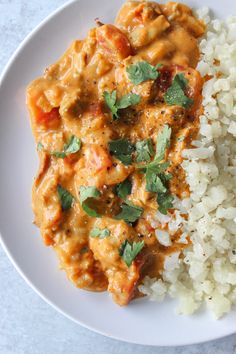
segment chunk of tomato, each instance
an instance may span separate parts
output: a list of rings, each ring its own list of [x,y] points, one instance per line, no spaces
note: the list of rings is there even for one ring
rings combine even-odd
[[[48,128],[53,128],[57,127],[61,119],[59,112],[59,108],[54,108],[49,112],[44,112],[40,109],[38,107],[36,117],[36,123],[40,125],[42,125]]]
[[[120,61],[132,54],[131,44],[125,34],[121,32],[118,28],[112,25],[104,25],[98,28],[97,29],[97,38],[98,44],[102,53],[106,56],[109,61],[115,62]]]
[[[87,165],[95,174],[103,170],[110,168],[112,165],[112,160],[111,160],[109,155],[104,148],[103,148],[98,145],[94,145],[87,149],[85,153],[86,157],[86,161]]]

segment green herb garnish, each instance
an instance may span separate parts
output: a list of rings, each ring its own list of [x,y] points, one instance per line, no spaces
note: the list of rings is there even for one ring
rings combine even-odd
[[[40,142],[38,142],[37,146],[37,150],[40,151],[42,151],[44,148],[43,144]]]
[[[73,135],[70,139],[68,143],[64,145],[63,151],[61,152],[52,152],[51,155],[53,155],[57,157],[58,158],[64,158],[68,155],[73,154],[79,151],[81,147],[81,140],[75,136]]]
[[[122,243],[119,250],[119,254],[122,258],[128,267],[130,267],[133,261],[143,248],[145,244],[144,241],[136,242],[135,241],[132,245],[128,240],[126,240],[122,242]]]
[[[128,94],[123,96],[122,98],[118,100],[117,97],[117,91],[115,90],[111,92],[112,93],[105,91],[103,94],[103,96],[107,105],[110,110],[111,111],[113,120],[115,120],[119,118],[119,110],[124,109],[137,104],[140,102],[140,96],[136,94],[132,93],[128,93]]]
[[[166,150],[170,145],[171,129],[168,125],[164,125],[163,130],[158,134],[157,138],[156,153],[153,161],[136,167],[141,170],[145,173],[146,181],[146,190],[149,192],[158,193],[157,200],[159,207],[159,211],[166,215],[167,209],[173,207],[172,203],[173,197],[168,192],[167,183],[172,177],[171,173],[166,173],[167,168],[170,166],[170,162],[162,162],[165,157]]]
[[[88,202],[99,197],[100,197],[101,193],[98,191],[96,187],[92,186],[87,187],[83,186],[81,186],[80,189],[80,203],[83,209],[89,216],[94,217],[100,217],[100,216],[94,208],[91,208]]]
[[[189,81],[185,78],[183,73],[177,73],[175,77],[172,83],[172,84],[168,89],[164,96],[165,103],[169,105],[176,105],[181,106],[185,108],[189,108],[194,103],[193,99],[190,98],[185,95],[184,91],[187,87]]]
[[[115,219],[119,220],[123,220],[127,222],[128,223],[133,223],[139,219],[143,212],[143,208],[142,208],[131,203],[127,201],[121,205],[122,210],[119,214],[115,216]]]
[[[163,130],[160,132],[159,133],[157,137],[156,153],[155,160],[157,161],[161,161],[164,159],[166,150],[170,145],[170,139],[172,130],[171,129],[168,125],[164,125]]]
[[[166,215],[168,210],[169,209],[173,208],[173,202],[174,198],[171,194],[167,193],[158,193],[157,198],[157,202],[159,206],[158,210],[163,214]]]
[[[137,155],[136,160],[138,162],[149,162],[154,154],[154,151],[152,141],[151,139],[146,139],[142,141],[138,141],[136,144],[136,151]]]
[[[146,175],[146,190],[150,192],[161,192],[163,193],[167,191],[166,183],[170,178],[169,179],[170,175],[172,177],[170,174],[166,174],[166,169],[170,166],[170,162],[161,163],[154,161],[147,166],[145,171]]]
[[[154,160],[148,164],[144,166],[146,174],[146,190],[150,192],[158,192],[165,193],[167,189],[166,188],[165,183],[168,179],[165,179],[165,170],[169,167],[170,163],[169,162],[159,163],[164,159],[166,150],[170,144],[171,128],[167,125],[165,125],[162,131],[158,134],[157,138],[156,153]]]
[[[141,61],[127,67],[126,70],[128,74],[130,80],[133,84],[138,85],[143,82],[149,80],[155,80],[158,78],[159,74],[158,70],[161,66],[161,64],[157,64],[156,66],[153,66],[146,61]]]
[[[116,185],[114,189],[116,195],[122,199],[126,199],[127,196],[131,194],[132,184],[129,179],[127,179],[121,183]]]
[[[60,185],[58,185],[57,188],[57,190],[59,197],[61,205],[63,211],[66,211],[70,209],[74,200],[75,199],[71,193]]]
[[[158,192],[165,193],[167,190],[162,180],[158,174],[156,173],[155,169],[149,168],[148,168],[146,172],[146,190],[150,192]]]
[[[134,150],[134,146],[126,139],[117,139],[119,140],[114,140],[109,142],[109,150],[112,155],[113,155],[125,165],[130,165],[132,162],[132,153]]]
[[[100,229],[96,227],[92,229],[90,233],[90,237],[94,238],[98,238],[103,239],[109,236],[110,235],[110,231],[108,229],[104,228],[105,229]]]

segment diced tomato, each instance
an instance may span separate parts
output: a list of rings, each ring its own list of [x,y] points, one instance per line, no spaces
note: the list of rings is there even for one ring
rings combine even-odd
[[[160,91],[162,92],[166,92],[166,91],[171,85],[173,78],[174,70],[172,66],[163,66],[160,70],[159,68],[160,75],[158,78],[157,85]]]
[[[115,62],[120,61],[132,54],[131,46],[129,41],[125,34],[120,31],[119,29],[112,25],[104,25],[98,28],[97,29],[97,40],[101,50],[108,60]]]
[[[54,244],[54,240],[46,233],[45,233],[42,235],[44,243],[46,246],[50,246]]]
[[[103,148],[98,145],[93,145],[88,149],[87,149],[85,153],[87,166],[92,169],[95,173],[97,173],[112,166],[112,160],[111,160],[109,155],[104,148]]]
[[[35,95],[28,93],[27,96],[27,104],[30,110],[31,114],[31,118],[36,125],[40,125],[45,127],[46,128],[50,129],[57,128],[61,121],[61,117],[59,113],[59,107],[57,107],[53,108],[50,112],[44,112],[42,108],[38,106],[37,102],[40,96],[41,95]]]
[[[136,8],[134,13],[135,17],[135,18],[138,22],[142,23],[144,22],[143,19],[143,11],[145,4],[141,3],[143,4],[141,4]]]
[[[58,108],[54,108],[49,112],[44,112],[40,109],[37,110],[36,120],[37,124],[42,125],[48,128],[52,128],[57,126],[60,121],[61,118],[59,113],[59,109]]]

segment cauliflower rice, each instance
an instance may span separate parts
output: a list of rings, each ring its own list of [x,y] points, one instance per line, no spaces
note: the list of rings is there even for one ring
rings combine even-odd
[[[202,76],[211,75],[211,79],[206,82],[203,89],[203,100],[204,114],[200,118],[200,129],[198,138],[194,143],[194,147],[183,152],[184,161],[182,165],[186,173],[186,177],[191,191],[190,199],[180,200],[176,198],[174,206],[176,210],[174,216],[157,213],[157,220],[153,222],[154,226],[159,223],[168,223],[168,232],[156,229],[156,235],[160,243],[166,246],[171,245],[171,234],[181,229],[182,235],[179,242],[187,243],[186,237],[190,236],[192,245],[183,251],[183,255],[176,253],[166,257],[162,279],[151,279],[147,277],[139,288],[141,292],[149,296],[151,300],[162,301],[166,295],[179,299],[178,313],[189,315],[195,312],[205,303],[217,318],[228,312],[236,302],[236,146],[235,142],[236,130],[236,17],[231,17],[224,21],[210,19],[207,7],[196,12],[198,16],[204,20],[207,25],[206,37],[200,42],[201,60],[197,68]],[[188,214],[188,220],[186,221],[183,214]]]

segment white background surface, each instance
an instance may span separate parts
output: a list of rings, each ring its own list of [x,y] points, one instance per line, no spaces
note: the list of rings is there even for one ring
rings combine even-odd
[[[23,354],[79,353],[83,354],[104,353],[112,354],[127,353],[135,353],[140,354],[153,353],[162,354],[160,353],[173,354],[181,353],[188,354],[202,354],[209,353],[216,354],[223,353],[227,354],[232,353],[236,353],[236,336],[232,336],[225,339],[207,344],[182,348],[173,348],[167,349],[155,348],[151,348],[120,343],[92,333],[74,324],[57,313],[42,301],[24,282],[16,272],[1,250],[0,251],[0,354],[16,353]],[[65,0],[51,0],[50,3],[46,0],[36,0],[32,1],[22,0],[0,0],[0,70],[2,69],[11,54],[28,32],[48,14],[54,9],[65,2]]]

